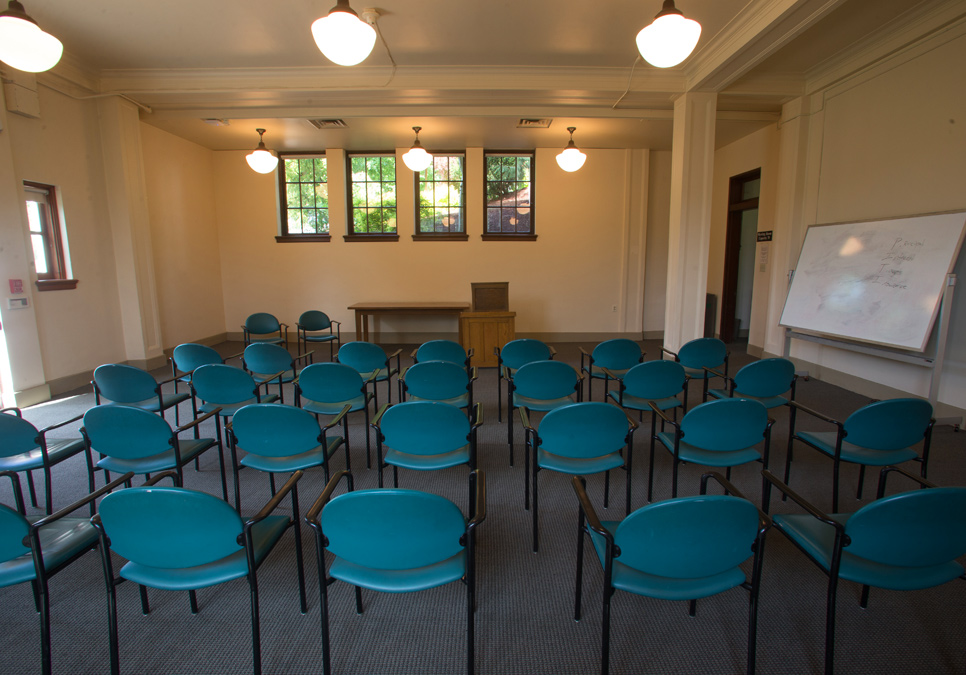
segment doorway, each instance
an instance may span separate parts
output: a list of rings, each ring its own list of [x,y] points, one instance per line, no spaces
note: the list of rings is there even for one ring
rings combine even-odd
[[[729,184],[729,196],[721,306],[720,339],[726,343],[747,341],[750,322],[753,290],[761,172],[759,168],[731,177]]]

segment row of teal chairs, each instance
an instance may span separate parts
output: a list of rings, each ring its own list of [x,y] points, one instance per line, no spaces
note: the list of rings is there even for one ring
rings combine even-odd
[[[335,345],[341,346],[341,322],[331,319],[324,312],[317,310],[310,310],[302,313],[296,323],[298,348],[301,353],[307,352],[309,344],[319,344],[328,343],[330,348],[330,360],[333,360]],[[288,341],[288,325],[280,322],[275,316],[269,313],[260,312],[248,316],[242,326],[243,340],[246,346],[256,343],[287,345]]]

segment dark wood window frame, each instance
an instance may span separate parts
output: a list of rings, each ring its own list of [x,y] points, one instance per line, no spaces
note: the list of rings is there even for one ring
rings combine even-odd
[[[276,171],[278,180],[280,223],[280,234],[276,236],[276,242],[282,243],[305,242],[327,242],[331,240],[331,220],[329,223],[330,233],[288,233],[288,198],[287,189],[288,183],[285,168],[285,159],[323,158],[327,162],[325,151],[307,151],[305,152],[278,152],[280,165]],[[328,187],[328,178],[326,174],[326,184]],[[328,204],[325,209],[329,209]]]
[[[483,161],[483,199],[484,207],[482,240],[487,241],[535,241],[537,237],[535,230],[535,203],[534,194],[536,155],[535,151],[493,150],[485,150]],[[530,193],[528,211],[530,223],[529,232],[522,232],[516,233],[506,232],[492,233],[487,230],[489,212],[487,189],[488,182],[487,177],[487,159],[496,156],[505,156],[526,157],[530,159],[529,183]]]
[[[373,232],[355,232],[355,210],[352,192],[353,185],[352,172],[352,159],[362,157],[393,158],[395,170],[392,182],[394,189],[398,191],[398,164],[395,152],[375,151],[361,151],[357,152],[346,153],[346,204],[347,232],[344,236],[344,240],[348,242],[361,241],[399,241],[398,226],[398,204],[392,208],[396,215],[396,231],[391,233]],[[387,183],[391,181],[381,180],[380,183]]]
[[[731,177],[729,183],[728,209],[720,318],[721,316],[719,334],[722,340],[729,342],[735,338],[735,300],[738,282],[738,253],[740,246],[742,223],[742,212],[759,208],[759,197],[748,199],[743,198],[743,189],[746,184],[761,179],[761,169],[759,168]]]
[[[67,277],[67,267],[62,238],[62,232],[55,186],[31,181],[24,181],[25,192],[44,195],[43,200],[29,198],[27,201],[39,204],[40,224],[40,232],[30,230],[31,244],[34,236],[39,236],[42,242],[48,271],[44,273],[37,272],[35,260],[36,287],[38,291],[67,290],[76,288],[78,281]]]
[[[462,159],[463,165],[463,177],[461,183],[461,197],[460,218],[463,229],[458,232],[420,232],[421,221],[420,186],[423,174],[414,172],[414,191],[415,213],[414,233],[411,238],[415,241],[467,241],[469,237],[466,231],[466,152],[452,151],[445,152],[434,152],[434,157],[458,157]],[[434,181],[430,182],[454,182],[452,181]],[[432,165],[427,170],[432,169]]]

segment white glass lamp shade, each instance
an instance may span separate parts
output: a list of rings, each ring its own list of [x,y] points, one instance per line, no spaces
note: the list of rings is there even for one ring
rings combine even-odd
[[[35,22],[4,13],[0,18],[0,60],[12,67],[27,72],[42,72],[50,69],[59,62],[63,52],[63,45],[57,38],[43,31]],[[16,11],[14,3],[11,3],[11,10]],[[22,11],[22,6],[18,8]]]
[[[556,156],[556,160],[561,169],[568,172],[574,172],[580,169],[584,164],[586,160],[586,154],[579,150],[576,146],[571,144]]]
[[[415,172],[421,172],[430,166],[433,161],[433,156],[420,146],[414,146],[402,156],[404,162],[408,168]]]
[[[345,11],[337,5],[327,16],[318,19],[312,24],[311,29],[317,46],[326,57],[338,65],[349,66],[355,65],[366,59],[373,49],[377,35],[375,29],[350,10]]]
[[[637,45],[641,55],[647,62],[656,67],[665,68],[676,66],[686,59],[693,51],[700,37],[701,27],[697,21],[685,18],[681,13],[666,13],[658,16],[654,21],[639,32],[636,39]]]
[[[245,157],[250,167],[255,171],[262,174],[267,174],[274,171],[279,161],[277,157],[271,154],[268,150],[262,149],[257,149]]]

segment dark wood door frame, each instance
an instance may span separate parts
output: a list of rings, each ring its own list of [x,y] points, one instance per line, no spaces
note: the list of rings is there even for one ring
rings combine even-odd
[[[735,313],[737,301],[737,292],[742,221],[742,212],[759,208],[759,198],[743,199],[743,185],[761,177],[761,168],[731,177],[729,184],[729,197],[722,290],[720,317],[719,336],[722,341],[729,343],[735,339]]]

